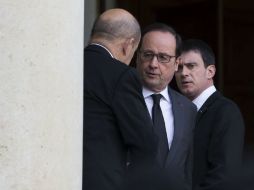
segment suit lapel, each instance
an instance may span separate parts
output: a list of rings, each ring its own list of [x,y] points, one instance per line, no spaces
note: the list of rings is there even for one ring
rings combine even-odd
[[[183,103],[181,103],[173,90],[169,88],[169,94],[171,101],[172,105],[172,109],[174,118],[174,131],[172,143],[167,157],[166,164],[167,166],[173,159],[177,159],[177,151],[178,151],[180,147],[179,142],[180,144],[179,139],[183,139],[180,137],[183,135],[183,131],[184,119],[182,118],[185,118],[184,113],[185,115]]]
[[[212,103],[219,97],[222,95],[217,91],[213,93],[205,102],[199,110],[197,114],[196,120],[196,124],[198,123],[204,114],[209,108]]]

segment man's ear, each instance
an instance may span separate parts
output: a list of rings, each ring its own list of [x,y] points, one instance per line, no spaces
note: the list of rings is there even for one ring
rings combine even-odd
[[[122,48],[123,55],[125,55],[125,56],[129,54],[132,49],[133,49],[135,45],[135,41],[134,38],[130,38],[126,39],[123,43]]]
[[[216,70],[215,65],[209,65],[206,69],[206,74],[208,79],[212,79],[214,76],[216,72]]]
[[[175,72],[178,71],[179,61],[180,63],[180,58],[176,57],[175,60],[174,64],[175,66]]]

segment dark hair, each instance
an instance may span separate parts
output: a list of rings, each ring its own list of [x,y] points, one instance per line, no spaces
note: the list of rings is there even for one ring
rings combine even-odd
[[[181,53],[192,51],[199,53],[200,53],[201,56],[204,62],[205,67],[209,66],[210,65],[215,65],[215,56],[213,51],[211,47],[205,42],[201,40],[197,39],[189,39],[185,41],[183,41],[181,48]]]
[[[142,31],[142,36],[140,45],[142,42],[143,38],[146,33],[154,31],[167,32],[171,33],[175,38],[176,42],[176,56],[179,56],[180,54],[180,49],[182,41],[182,40],[179,34],[170,26],[166,24],[157,22],[152,24],[151,24],[145,27]]]

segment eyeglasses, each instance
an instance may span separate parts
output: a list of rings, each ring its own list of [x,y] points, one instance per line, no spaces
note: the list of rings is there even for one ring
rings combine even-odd
[[[141,57],[142,61],[149,61],[153,60],[154,56],[156,56],[156,57],[158,61],[158,62],[163,63],[167,63],[171,61],[171,59],[176,57],[177,56],[172,56],[164,53],[160,53],[156,54],[150,51],[139,51],[140,59]]]

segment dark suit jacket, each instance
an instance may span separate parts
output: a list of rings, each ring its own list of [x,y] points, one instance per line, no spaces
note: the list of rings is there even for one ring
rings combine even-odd
[[[163,167],[159,166],[154,167],[149,165],[149,168],[144,168],[144,172],[133,176],[132,186],[125,190],[188,190],[192,188],[192,179],[193,157],[193,139],[195,123],[195,118],[197,111],[196,106],[192,102],[182,95],[175,91],[169,88],[169,95],[172,103],[172,107],[174,119],[174,131],[172,144],[165,163]],[[145,173],[147,175],[142,175]]]
[[[132,167],[138,166],[147,162],[152,165],[153,159],[156,155],[157,145],[157,140],[152,131],[152,123],[144,101],[142,95],[140,82],[134,69],[112,58],[108,52],[102,47],[95,45],[89,45],[84,52],[84,143],[83,152],[84,156],[83,179],[83,189],[88,190],[118,190],[122,189],[123,182],[126,176],[126,153],[129,148],[132,159]]]
[[[179,184],[173,185],[179,189],[191,189],[192,179],[193,157],[193,135],[195,124],[195,119],[197,110],[195,105],[185,97],[169,87],[169,94],[172,104],[173,113],[174,119],[174,129],[173,140],[171,146],[165,165],[165,167],[170,176],[174,177],[174,182]]]
[[[237,169],[241,163],[243,151],[244,135],[244,124],[242,116],[236,104],[222,96],[217,90],[216,92],[211,95],[203,105],[198,112],[195,131],[194,144],[194,161],[193,184],[195,190],[199,190],[203,189],[208,190],[213,190],[224,189],[223,185],[231,174],[238,171]]]

